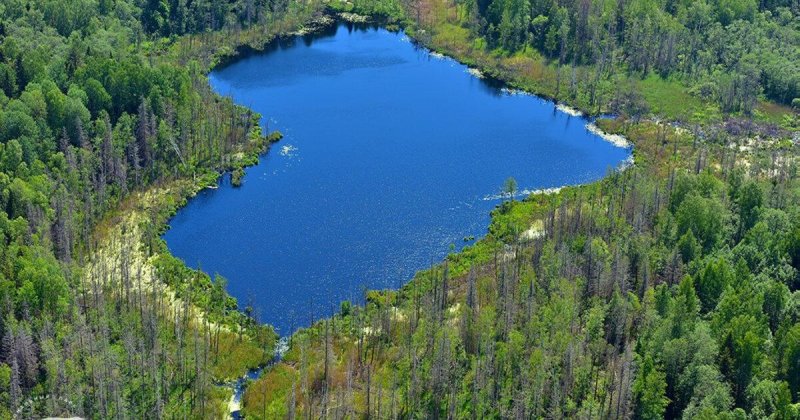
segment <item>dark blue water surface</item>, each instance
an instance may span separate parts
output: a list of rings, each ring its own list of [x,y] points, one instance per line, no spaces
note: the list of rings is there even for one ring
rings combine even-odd
[[[514,94],[468,74],[467,67],[414,46],[404,35],[374,28],[354,28],[342,25],[325,35],[284,41],[265,53],[245,58],[209,75],[214,90],[264,115],[263,124],[286,135],[256,166],[247,169],[243,187],[236,189],[225,176],[216,190],[204,190],[173,218],[165,239],[172,253],[192,266],[227,277],[229,290],[242,304],[253,303],[263,321],[275,325],[283,335],[337,309],[341,300],[359,300],[365,288],[396,288],[410,279],[414,272],[444,258],[452,244],[461,249],[465,236],[482,236],[488,227],[490,210],[500,202],[496,197],[504,180],[513,175],[521,189],[538,189],[594,181],[629,157],[630,151],[613,145],[587,131],[586,120],[557,111],[552,103],[530,95]]]

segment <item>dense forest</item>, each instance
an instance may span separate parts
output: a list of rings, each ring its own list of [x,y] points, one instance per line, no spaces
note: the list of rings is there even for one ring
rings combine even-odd
[[[674,77],[688,83],[697,96],[715,100],[724,112],[741,111],[749,115],[760,92],[773,101],[788,104],[800,95],[800,52],[796,49],[800,40],[796,18],[800,5],[795,1],[715,0],[709,1],[573,1],[477,0],[463,2],[462,13],[474,22],[472,26],[490,45],[513,51],[533,47],[547,57],[572,66],[595,65],[601,74],[608,67],[624,67],[625,71],[646,74],[653,72],[664,78]],[[617,50],[622,50],[622,57],[613,57]]]
[[[211,93],[204,75],[208,65],[203,56],[179,63],[160,46],[164,37],[272,22],[299,14],[284,2],[180,2],[120,0],[41,1],[9,0],[0,4],[0,242],[0,418],[69,414],[95,418],[220,417],[227,394],[214,386],[270,359],[276,334],[269,327],[261,326],[224,291],[224,280],[189,270],[170,255],[157,237],[169,213],[197,187],[214,180],[219,172],[246,164],[279,136],[260,132],[257,115]],[[169,183],[177,179],[196,180],[187,184]],[[164,184],[160,192],[147,188]]]
[[[225,280],[192,270],[170,255],[159,236],[171,212],[224,171],[238,173],[281,136],[259,125],[260,116],[211,92],[205,74],[214,65],[307,25],[325,13],[345,11],[366,14],[379,23],[401,26],[419,42],[449,54],[515,86],[565,102],[590,112],[614,112],[620,117],[602,126],[635,142],[636,166],[595,184],[504,204],[495,211],[487,238],[419,275],[399,291],[369,292],[364,307],[343,302],[340,314],[293,335],[286,358],[247,388],[244,412],[248,417],[507,418],[559,417],[614,418],[704,417],[797,418],[800,412],[800,215],[796,152],[800,122],[800,2],[792,1],[718,0],[707,1],[411,0],[297,1],[293,0],[3,0],[0,9],[0,419],[72,414],[92,418],[224,418],[229,391],[217,385],[271,360],[276,336],[251,310],[225,294]]]

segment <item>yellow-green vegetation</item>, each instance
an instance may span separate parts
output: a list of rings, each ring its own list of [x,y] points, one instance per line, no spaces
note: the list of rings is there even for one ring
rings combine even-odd
[[[270,374],[270,381],[258,381],[249,385],[244,398],[245,414],[256,416],[262,418],[278,418],[287,417],[292,406],[297,397],[295,390],[298,376],[295,369],[285,364],[281,364],[271,369]]]
[[[236,379],[242,376],[246,370],[262,366],[269,362],[273,356],[275,336],[268,332],[264,332],[265,343],[261,345],[255,340],[230,331],[223,331],[215,338],[216,346],[213,355],[214,359],[213,363],[212,374],[216,379],[225,380]]]
[[[646,78],[635,81],[637,90],[641,92],[650,109],[653,114],[676,120],[687,122],[708,123],[721,120],[722,116],[718,105],[711,101],[704,101],[697,96],[689,93],[687,87],[683,86],[681,82],[665,79],[656,74],[650,74]]]

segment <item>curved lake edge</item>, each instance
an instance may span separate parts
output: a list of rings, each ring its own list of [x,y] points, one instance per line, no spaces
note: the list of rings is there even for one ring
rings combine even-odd
[[[233,51],[220,56],[217,62],[210,70],[206,77],[212,72],[220,70],[234,63],[248,58],[254,55],[266,54],[281,47],[281,43],[294,43],[303,38],[308,42],[315,37],[326,36],[326,32],[343,24],[359,29],[383,29],[396,34],[402,33],[415,48],[426,50],[433,58],[450,60],[466,67],[473,76],[509,94],[518,94],[529,95],[549,103],[554,107],[554,112],[560,112],[582,120],[583,125],[586,130],[617,147],[629,149],[632,153],[616,167],[611,169],[615,171],[624,170],[635,164],[634,144],[622,136],[605,132],[596,124],[599,119],[614,119],[615,115],[601,114],[594,114],[575,108],[570,107],[547,96],[538,94],[518,87],[513,83],[500,78],[479,68],[473,67],[468,62],[442,53],[409,35],[400,26],[397,30],[387,29],[384,23],[362,22],[353,22],[342,19],[339,15],[328,11],[322,20],[316,20],[311,23],[311,29],[303,29],[289,33],[276,35],[258,47],[247,44],[240,45]],[[255,150],[249,150],[228,165],[225,169],[215,172],[216,176],[212,179],[208,177],[198,179],[194,189],[169,212],[166,224],[162,227],[161,234],[169,230],[172,218],[203,190],[220,188],[226,177],[233,177],[235,171],[258,165],[261,159],[268,154],[273,144],[282,138],[280,131],[272,131],[264,135],[265,144]],[[514,198],[525,198],[531,196],[560,194],[566,188],[577,188],[602,181],[607,175],[587,183],[561,185],[556,187],[518,191]],[[441,264],[451,255],[462,252],[449,253],[436,264]],[[476,239],[472,246],[484,240],[486,233]],[[257,115],[261,115],[244,104],[236,104],[251,111]],[[397,288],[404,286],[414,279],[414,275]],[[230,96],[215,92],[218,96],[232,99]],[[326,317],[315,317],[314,323]],[[484,199],[497,197],[487,195]],[[239,188],[235,183],[231,188]],[[260,121],[257,127],[262,128]]]
[[[472,66],[469,62],[440,52],[404,32],[402,28],[396,30],[388,29],[383,24],[347,22],[338,17],[323,22],[312,30],[301,34],[293,33],[278,35],[267,41],[259,48],[246,44],[238,46],[234,51],[219,57],[219,61],[211,67],[210,71],[216,71],[254,55],[264,54],[286,42],[296,42],[301,38],[324,35],[326,30],[334,29],[343,23],[357,27],[377,29],[381,28],[396,33],[401,33],[417,48],[423,49],[436,58],[451,60],[474,71],[473,75],[512,94],[524,94],[533,96],[551,103],[557,112],[563,112],[573,117],[582,118],[586,129],[604,140],[622,148],[633,149],[633,144],[620,135],[607,133],[595,124],[597,119],[610,116],[594,114],[566,106],[553,98],[524,89],[491,73]],[[238,170],[258,164],[261,158],[269,152],[271,144],[279,140],[281,135],[278,131],[265,134],[265,138],[277,133],[278,137],[267,142],[263,148],[252,153],[247,154],[239,160],[232,163],[230,168],[217,173],[215,180],[206,179],[199,182],[194,191],[173,209],[164,229],[169,229],[169,223],[174,215],[202,190],[219,188],[220,184],[225,176],[232,176]],[[219,385],[233,391],[229,406],[232,414],[236,411],[249,380],[257,378],[280,358],[280,351],[276,348],[275,356],[268,363],[249,370],[233,383],[229,382]],[[537,195],[546,195],[561,194],[564,188],[579,188],[602,181],[605,176],[586,184],[572,184],[532,191],[521,191],[518,196],[530,197]],[[633,153],[614,170],[624,170],[634,164],[634,154]],[[448,254],[445,258],[435,264],[442,265],[452,254]],[[414,280],[415,274],[400,287],[404,287]],[[298,330],[282,338],[284,342],[300,330]],[[479,243],[485,239],[485,234],[474,243]],[[311,326],[328,316],[313,321]],[[250,108],[237,103],[244,108]],[[219,96],[226,96],[216,92]],[[427,270],[422,268],[419,272]]]
[[[326,31],[335,30],[339,25],[344,24],[357,29],[383,29],[393,33],[403,33],[415,47],[426,50],[433,56],[439,58],[446,58],[477,72],[475,76],[486,82],[499,88],[505,88],[511,91],[527,94],[552,103],[560,111],[575,117],[581,117],[591,121],[601,118],[615,118],[616,116],[599,110],[591,111],[560,100],[556,97],[542,92],[535,91],[505,78],[501,75],[471,60],[466,56],[458,57],[423,41],[408,31],[409,27],[402,22],[392,22],[384,18],[337,11],[329,8],[320,16],[311,20],[303,27],[288,33],[273,34],[257,44],[239,44],[230,51],[217,52],[213,56],[205,77],[212,72],[221,70],[237,62],[253,56],[268,53],[286,42],[294,42],[303,37],[307,41],[326,34]]]
[[[509,94],[520,94],[529,95],[552,104],[556,111],[585,120],[584,128],[588,131],[617,147],[629,149],[632,153],[635,145],[623,136],[606,132],[596,122],[602,119],[616,119],[616,115],[574,107],[552,96],[530,90],[500,76],[488,69],[479,66],[467,59],[456,57],[423,42],[407,32],[403,23],[391,23],[384,19],[344,12],[338,12],[329,9],[321,16],[312,20],[308,25],[292,32],[274,35],[258,45],[240,44],[231,51],[215,55],[212,60],[212,64],[205,75],[208,82],[210,73],[221,70],[235,63],[255,55],[268,54],[283,46],[282,43],[293,43],[302,37],[307,43],[317,37],[328,35],[331,30],[335,31],[339,25],[344,24],[356,29],[383,29],[396,34],[402,33],[415,48],[425,50],[434,58],[450,60],[467,68],[469,73],[492,86],[502,90]],[[271,144],[280,140],[283,135],[278,131],[266,132],[265,137],[275,134],[280,136],[255,155],[256,160],[238,166],[235,161],[231,166],[235,166],[219,172],[219,177],[214,181],[200,185],[191,198],[204,189],[217,189],[223,176],[233,175],[234,171],[258,165],[260,159],[268,153]],[[531,195],[547,190],[558,190],[570,186],[580,186],[580,184],[569,184],[550,188],[531,191]],[[626,161],[621,162],[617,169],[624,169],[634,164],[633,152]],[[246,105],[237,105],[260,115]],[[232,98],[219,92],[213,92],[221,97]],[[179,211],[186,203],[174,210]]]

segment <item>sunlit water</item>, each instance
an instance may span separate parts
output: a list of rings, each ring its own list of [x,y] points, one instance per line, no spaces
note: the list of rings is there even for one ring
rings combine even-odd
[[[414,272],[442,259],[454,245],[457,250],[465,245],[464,237],[485,235],[491,209],[500,202],[496,197],[504,180],[512,175],[524,191],[594,181],[629,158],[630,150],[617,147],[586,130],[587,120],[558,111],[552,103],[529,95],[515,94],[471,75],[465,66],[416,47],[401,33],[342,25],[326,34],[282,42],[264,54],[249,56],[209,75],[213,89],[263,114],[263,124],[286,135],[256,166],[247,169],[243,187],[233,189],[227,176],[221,180],[219,189],[203,191],[173,218],[164,236],[171,251],[190,265],[228,278],[228,289],[243,305],[253,303],[262,321],[274,324],[283,335],[337,309],[341,300],[360,300],[365,288],[396,288],[411,278]]]

